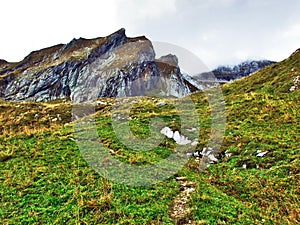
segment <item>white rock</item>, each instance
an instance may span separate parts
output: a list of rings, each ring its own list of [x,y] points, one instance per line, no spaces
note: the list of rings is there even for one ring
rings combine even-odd
[[[242,167],[245,169],[247,168],[247,165],[245,164],[244,163]]]
[[[186,145],[191,143],[190,139],[189,141],[187,137],[181,136],[180,140],[176,142],[177,144],[182,145]]]
[[[161,131],[161,135],[162,134],[168,137],[169,138],[173,138],[173,136],[174,132],[168,127],[164,127]]]
[[[158,106],[163,106],[167,104],[164,102],[159,102],[155,105]]]
[[[168,137],[169,138],[173,138],[173,139],[177,144],[182,145],[186,145],[191,143],[192,141],[190,140],[186,137],[182,135],[177,131],[173,132],[169,127],[165,127],[159,132],[162,134]]]
[[[187,128],[186,130],[190,132],[195,131],[198,129],[196,128]]]
[[[218,159],[212,154],[211,154],[207,156],[211,161],[210,163],[218,162]]]
[[[233,153],[227,152],[229,153],[225,153],[225,156],[229,158],[229,157],[233,156]]]
[[[101,105],[106,105],[107,103],[99,100],[95,102],[96,104]]]
[[[261,157],[265,156],[268,152],[269,151],[264,151],[266,152],[261,152],[256,155],[257,157]]]
[[[176,141],[174,142],[179,142],[181,138],[179,132],[177,131],[175,131],[173,137],[173,139]]]
[[[200,154],[204,156],[206,156],[210,155],[213,151],[213,149],[209,147],[208,148],[204,148]]]
[[[182,145],[186,145],[191,143],[191,140],[190,140],[186,137],[182,135],[179,135],[181,134],[177,131],[175,131],[173,137],[174,140],[177,144]]]
[[[195,156],[193,157],[200,157],[200,156],[199,152],[195,152],[193,155]]]

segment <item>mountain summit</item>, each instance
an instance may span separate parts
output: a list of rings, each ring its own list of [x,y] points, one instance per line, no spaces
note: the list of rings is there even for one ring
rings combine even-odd
[[[120,30],[106,37],[102,37],[94,39],[83,39],[85,38],[73,39],[69,44],[60,44],[31,53],[20,62],[16,63],[9,63],[4,60],[0,60],[0,98],[11,101],[46,101],[58,99],[69,99],[76,102],[80,102],[94,99],[100,97],[116,97],[144,95],[150,92],[155,92],[155,95],[179,97],[189,94],[193,90],[197,89],[182,76],[178,63],[177,57],[173,55],[164,56],[157,60],[155,58],[155,53],[151,42],[144,36],[132,38],[128,38],[125,34],[125,28]]]
[[[247,76],[275,63],[277,63],[276,62],[268,60],[249,60],[234,66],[220,66],[210,72],[207,74],[214,74],[216,80],[220,82],[221,83],[225,83],[233,81]],[[206,77],[204,76],[208,73],[201,73],[203,74],[198,75],[198,77]]]

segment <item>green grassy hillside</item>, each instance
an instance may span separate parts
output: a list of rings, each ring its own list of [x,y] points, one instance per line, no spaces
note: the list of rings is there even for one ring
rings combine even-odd
[[[218,163],[211,165],[204,171],[198,171],[199,162],[193,158],[177,174],[162,182],[145,187],[132,187],[114,183],[102,177],[90,168],[82,156],[74,139],[71,117],[71,104],[64,102],[40,103],[14,103],[0,102],[0,220],[2,224],[180,224],[207,224],[299,224],[300,220],[300,178],[299,174],[300,156],[300,88],[293,91],[288,90],[294,85],[294,79],[300,75],[300,54],[298,50],[288,59],[268,67],[248,77],[222,87],[226,104],[227,120],[225,136]],[[114,134],[111,125],[111,99],[101,99],[108,104],[96,106],[97,112],[95,116],[99,135],[107,147],[114,156],[130,164],[154,164],[174,150],[176,143],[167,139],[151,152],[133,152],[120,143]],[[131,125],[136,135],[141,138],[149,136],[147,123],[153,116],[161,116],[171,128],[179,128],[180,122],[172,105],[167,104],[160,108],[156,107],[157,99],[145,99],[133,107]],[[200,138],[197,149],[201,150],[206,145],[210,129],[209,107],[202,92],[192,95],[199,113]],[[177,177],[183,177],[192,182],[196,189],[192,194],[188,203],[190,210],[183,218],[173,218],[174,199],[182,192],[182,186],[176,181]],[[257,157],[258,152],[269,151],[264,157]]]

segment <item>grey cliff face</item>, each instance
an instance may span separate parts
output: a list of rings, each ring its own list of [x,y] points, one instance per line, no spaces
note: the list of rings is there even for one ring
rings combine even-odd
[[[126,37],[124,28],[106,37],[88,40],[82,38],[78,39],[74,39],[69,43],[65,45],[61,44],[34,52],[29,55],[22,61],[18,63],[9,63],[3,60],[0,61],[0,98],[10,101],[46,101],[58,99],[67,99],[77,102],[87,101],[102,97],[122,97],[127,96],[152,95],[181,97],[191,93],[191,85],[182,75],[178,66],[178,60],[176,56],[168,55],[155,61],[155,53],[151,42],[145,37],[130,38]]]

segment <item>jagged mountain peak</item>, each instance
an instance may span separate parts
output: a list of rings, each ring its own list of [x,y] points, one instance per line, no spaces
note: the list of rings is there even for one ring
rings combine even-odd
[[[212,72],[217,79],[221,81],[223,80],[225,82],[231,81],[245,77],[266,67],[270,65],[275,63],[274,61],[266,60],[249,60],[242,62],[237,65],[231,66],[220,66],[213,70]]]
[[[237,94],[253,92],[265,92],[271,94],[285,94],[290,93],[295,91],[299,93],[300,83],[300,48],[293,53],[286,59],[280,62],[274,63],[262,69],[248,77],[236,81],[229,85],[224,85],[224,92],[230,92],[233,94]]]
[[[169,55],[162,56],[158,59],[157,60],[157,61],[168,64],[171,66],[178,67],[178,60],[177,56],[172,54],[167,54]]]
[[[4,60],[0,59],[0,69],[4,67],[9,64],[6,60]]]
[[[91,39],[80,38],[71,40],[69,43],[56,45],[51,47],[32,52],[20,62],[6,65],[0,69],[0,98],[12,101],[45,101],[57,99],[66,98],[76,101],[83,101],[99,97],[107,97],[137,95],[144,95],[146,90],[154,89],[159,87],[161,95],[179,97],[191,93],[189,86],[182,76],[178,67],[178,61],[177,57],[171,54],[160,58],[159,60],[155,60],[155,53],[151,41],[144,36],[128,38],[123,28],[107,36]]]

